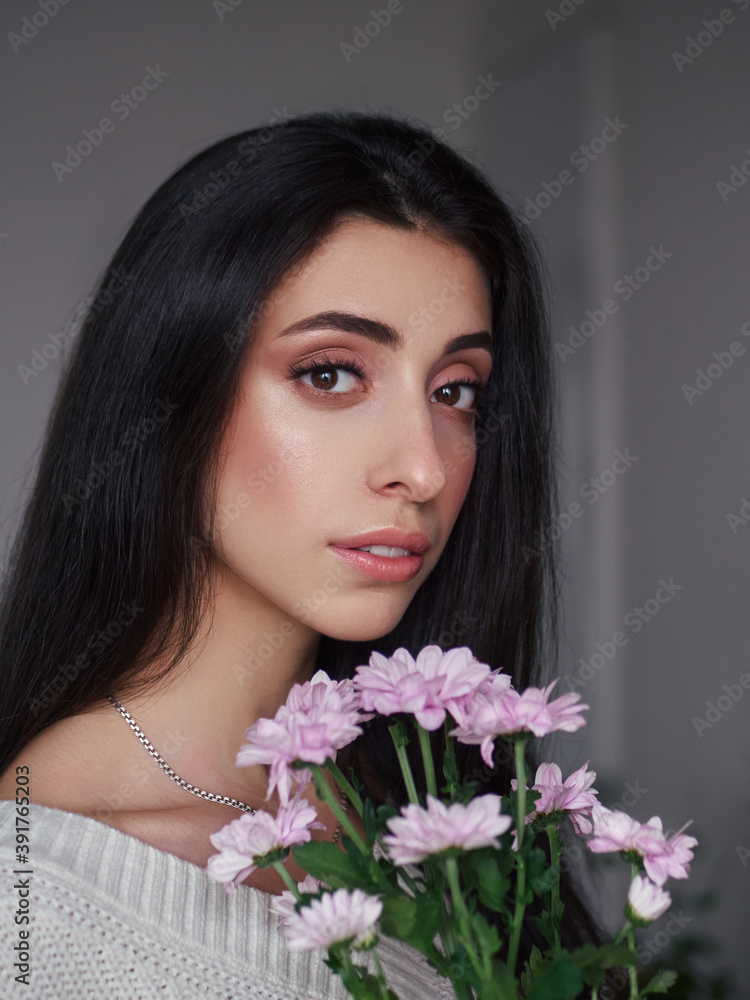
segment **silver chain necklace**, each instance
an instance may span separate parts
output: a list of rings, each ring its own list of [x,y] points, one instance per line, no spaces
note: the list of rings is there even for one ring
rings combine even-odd
[[[229,805],[249,814],[253,814],[258,810],[234,798],[216,794],[203,790],[184,780],[168,765],[148,739],[130,714],[116,697],[110,694],[106,697],[123,717],[138,739],[150,755],[170,778],[186,790],[197,796],[211,801]],[[332,838],[332,843],[337,843],[341,830],[341,823],[339,822]],[[347,800],[345,795],[342,791],[341,798],[342,807],[346,812]]]

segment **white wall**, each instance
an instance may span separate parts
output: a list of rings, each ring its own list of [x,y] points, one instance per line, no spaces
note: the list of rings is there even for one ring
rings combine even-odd
[[[547,5],[529,5],[509,42],[501,8],[494,15],[506,55],[502,99],[491,107],[492,125],[478,139],[496,178],[525,207],[567,166],[575,177],[555,199],[542,198],[543,210],[533,224],[546,247],[555,287],[555,339],[577,350],[559,350],[558,366],[563,390],[563,503],[578,499],[585,511],[561,533],[568,564],[568,649],[563,674],[594,708],[591,726],[565,741],[565,751],[576,764],[591,756],[605,803],[634,800],[630,811],[642,821],[657,813],[673,831],[691,819],[700,844],[688,885],[670,884],[688,922],[670,944],[683,946],[689,936],[709,936],[720,951],[696,965],[714,973],[733,966],[739,990],[750,972],[746,944],[750,890],[748,763],[750,700],[739,679],[749,682],[750,506],[748,427],[750,392],[750,304],[747,281],[750,184],[718,190],[717,181],[729,181],[732,165],[750,161],[748,117],[750,12],[739,3],[594,3],[589,0],[563,21],[546,18]],[[597,135],[605,114],[628,125],[582,173],[570,156]],[[702,396],[684,389],[720,355],[729,365],[733,341],[738,356]],[[663,263],[638,290],[618,283],[663,248]],[[605,477],[594,504],[590,481],[608,468],[618,449],[632,459]],[[570,336],[587,317],[587,310],[604,322],[583,342]],[[701,912],[697,893],[702,887],[716,892],[716,907]],[[618,307],[605,319],[600,313],[607,298]],[[674,582],[671,599],[659,581]],[[688,49],[690,35],[706,47]],[[693,62],[673,56],[693,52]]]

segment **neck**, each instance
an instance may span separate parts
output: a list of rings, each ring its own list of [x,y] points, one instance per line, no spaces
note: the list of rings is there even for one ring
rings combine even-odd
[[[224,566],[212,569],[213,600],[188,653],[162,681],[133,696],[113,691],[169,765],[186,780],[202,789],[257,804],[257,796],[264,798],[268,771],[263,766],[237,768],[235,761],[238,750],[245,741],[245,730],[260,717],[273,717],[294,684],[308,680],[314,672],[320,634],[286,614]],[[131,732],[130,737],[135,744],[137,737]]]

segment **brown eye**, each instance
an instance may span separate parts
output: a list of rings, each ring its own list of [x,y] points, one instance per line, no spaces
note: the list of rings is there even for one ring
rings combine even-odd
[[[310,373],[311,383],[315,388],[322,389],[331,389],[338,383],[338,376],[334,368],[328,369],[320,369]]]
[[[456,382],[446,384],[438,388],[433,395],[437,401],[458,409],[469,410],[476,401],[480,391],[479,385],[472,382]],[[467,391],[469,398],[463,396],[463,405],[458,405],[462,398],[462,391]]]
[[[439,401],[451,405],[453,405],[459,401],[461,395],[460,386],[454,383],[443,386],[434,393],[438,396]]]
[[[356,386],[356,381],[364,377],[364,373],[357,367],[350,363],[335,364],[327,362],[319,362],[305,366],[292,366],[290,370],[293,375],[301,381],[315,389],[332,394],[340,394],[352,391]]]

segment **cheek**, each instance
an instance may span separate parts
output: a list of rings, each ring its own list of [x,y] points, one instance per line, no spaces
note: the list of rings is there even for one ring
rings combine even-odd
[[[445,470],[447,478],[444,493],[452,517],[451,524],[455,521],[467,495],[472,479],[476,463],[476,449],[472,433],[461,437],[451,445],[444,457]]]
[[[473,431],[468,431],[452,443],[445,461],[449,484],[453,483],[451,494],[459,503],[463,503],[470,486],[477,458],[477,448]]]
[[[303,441],[297,433],[292,433],[284,426],[266,426],[256,423],[248,423],[237,435],[227,459],[221,497],[222,505],[238,504],[259,511],[270,506],[279,511],[285,508],[295,494],[295,482],[304,469],[306,453]]]
[[[316,512],[329,503],[335,485],[332,481],[332,470],[338,467],[334,444],[327,443],[313,421],[305,420],[294,405],[280,406],[267,399],[251,407],[245,406],[226,457],[217,513],[217,526],[224,531],[237,519],[265,527],[258,533],[269,537],[275,528],[282,525],[291,533],[315,523]]]

